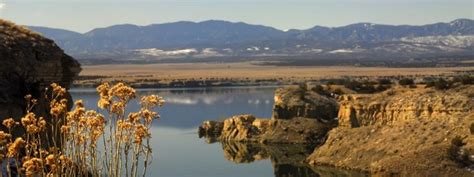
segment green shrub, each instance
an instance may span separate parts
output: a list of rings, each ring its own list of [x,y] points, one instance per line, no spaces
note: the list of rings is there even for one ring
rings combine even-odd
[[[378,84],[383,85],[388,85],[392,84],[391,80],[389,79],[380,79],[376,82],[378,82]]]
[[[398,82],[399,84],[403,86],[407,86],[414,85],[414,80],[409,78],[402,78],[404,79],[400,79]]]
[[[441,78],[439,78],[439,79],[436,83],[435,81],[434,87],[439,90],[445,90],[450,88],[451,87],[451,83],[450,83],[445,80]]]
[[[463,142],[463,138],[457,136],[451,140],[451,145],[448,149],[448,152],[447,152],[450,159],[457,162],[462,165],[465,166],[468,164],[469,164],[469,158],[467,154],[465,153],[460,153],[461,151],[462,146],[467,145],[465,144],[467,143]]]
[[[436,88],[434,89],[443,90],[450,89],[452,87],[453,83],[453,82],[446,81],[445,79],[441,78],[437,79],[439,80],[427,82],[425,87],[427,88],[432,87]]]
[[[375,87],[375,89],[377,92],[381,92],[389,89],[390,88],[392,87],[389,85],[377,85],[379,86]]]
[[[325,89],[324,88],[324,87],[320,85],[317,85],[311,89],[312,91],[317,93],[321,95],[325,95],[328,96],[331,94]]]
[[[379,91],[374,87],[374,83],[370,82],[366,82],[362,83],[357,81],[352,80],[354,81],[345,82],[344,87],[345,87],[349,89],[353,90],[359,93],[374,93]]]
[[[459,76],[454,78],[453,81],[454,82],[458,82],[464,85],[470,85],[474,84],[474,76],[468,75],[462,75],[464,76]]]

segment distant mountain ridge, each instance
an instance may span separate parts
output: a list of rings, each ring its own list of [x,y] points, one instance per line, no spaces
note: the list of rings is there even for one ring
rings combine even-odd
[[[239,56],[295,56],[299,55],[304,56],[339,55],[346,54],[370,56],[385,56],[400,52],[409,57],[425,54],[434,54],[439,55],[450,54],[474,55],[474,19],[459,19],[446,23],[438,23],[418,26],[410,25],[383,25],[368,23],[360,23],[339,27],[330,27],[316,26],[311,29],[282,31],[271,27],[265,26],[214,20],[199,22],[189,22],[185,21],[170,23],[141,26],[127,24],[95,29],[83,34],[66,30],[32,26],[28,27],[54,40],[68,53],[79,58],[84,57],[104,56],[115,57],[120,56],[127,59],[145,58],[150,59],[189,57],[195,57],[199,58],[208,57]]]

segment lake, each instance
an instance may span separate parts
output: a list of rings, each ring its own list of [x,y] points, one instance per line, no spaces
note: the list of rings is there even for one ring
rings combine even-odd
[[[136,91],[138,95],[158,94],[166,99],[166,105],[158,110],[162,118],[154,122],[152,134],[153,161],[149,169],[148,176],[165,177],[222,177],[226,176],[237,177],[247,177],[251,176],[266,177],[281,176],[310,177],[323,175],[352,176],[360,176],[355,173],[320,167],[316,168],[307,166],[302,160],[313,151],[314,147],[298,145],[268,145],[233,143],[209,143],[204,139],[198,139],[197,128],[204,120],[218,120],[240,114],[252,114],[259,118],[271,118],[275,87],[224,87],[219,88],[173,89],[140,89]],[[90,109],[96,109],[98,97],[95,89],[70,89],[73,99],[82,99],[86,107]],[[127,108],[133,112],[139,110],[139,105],[133,102]]]

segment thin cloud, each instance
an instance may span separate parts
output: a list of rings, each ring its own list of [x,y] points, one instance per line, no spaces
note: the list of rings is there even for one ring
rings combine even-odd
[[[0,3],[0,11],[4,9],[6,5],[5,3]]]

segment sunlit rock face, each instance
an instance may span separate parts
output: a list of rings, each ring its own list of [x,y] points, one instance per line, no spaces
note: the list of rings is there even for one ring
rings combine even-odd
[[[275,100],[275,104],[273,110],[273,119],[290,119],[294,117],[303,117],[308,118],[323,119],[328,120],[333,119],[337,117],[337,113],[339,106],[336,100],[325,96],[320,95],[313,91],[297,87],[292,87],[288,88],[281,88],[276,90],[274,98]]]
[[[34,110],[39,116],[47,117],[48,109],[49,105],[42,95],[47,87],[52,83],[57,83],[64,87],[68,88],[81,70],[80,64],[61,50],[52,40],[45,38],[40,35],[25,28],[0,19],[0,119],[11,117],[17,120],[24,114],[26,105],[24,96],[31,93],[33,97],[38,99],[38,104]],[[16,134],[22,132],[14,132]]]
[[[390,90],[383,93],[371,95],[370,94],[362,95],[364,94],[344,95],[340,97],[340,108],[338,113],[339,121],[339,126],[346,127],[357,127],[371,125],[381,125],[392,124],[398,122],[408,121],[416,119],[421,119],[437,121],[454,122],[458,120],[457,118],[461,117],[469,111],[474,103],[468,93],[474,93],[474,88],[469,87],[467,88],[458,88],[458,90],[442,91],[438,91],[431,89],[410,89],[406,88]]]

